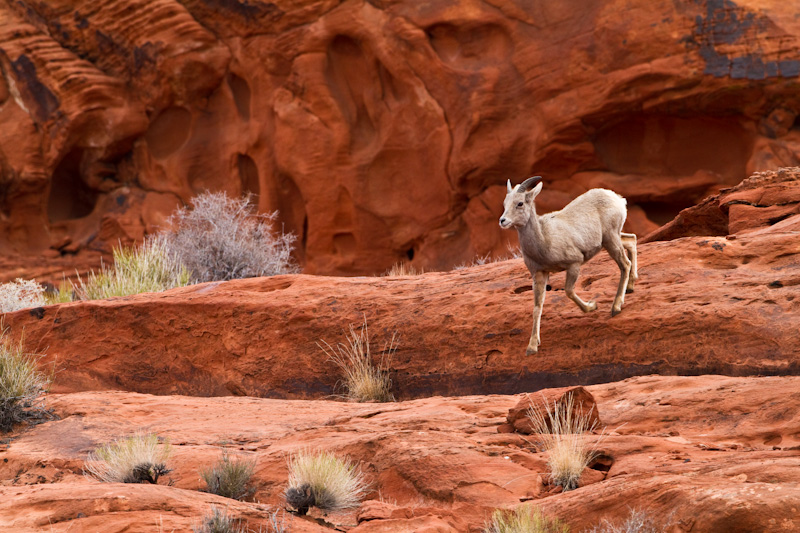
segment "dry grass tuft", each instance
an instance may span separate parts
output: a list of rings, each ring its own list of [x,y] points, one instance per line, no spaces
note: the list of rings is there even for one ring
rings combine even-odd
[[[550,471],[550,479],[553,484],[561,486],[566,491],[577,488],[578,481],[583,471],[598,455],[597,447],[602,438],[602,434],[591,443],[586,436],[595,429],[596,423],[591,418],[591,412],[576,414],[573,408],[573,397],[570,393],[566,402],[554,402],[552,409],[546,401],[544,412],[536,408],[531,408],[528,413],[532,425],[533,433],[538,435],[539,445],[543,450],[548,452],[548,467]]]
[[[627,518],[620,523],[613,523],[604,519],[601,524],[587,531],[587,533],[662,533],[667,531],[672,522],[671,516],[664,520],[660,521],[651,516],[647,511],[637,508],[632,508]]]
[[[207,192],[191,199],[193,208],[183,208],[176,211],[170,219],[172,230],[162,234],[168,250],[190,271],[194,282],[222,281],[235,279],[293,273],[299,271],[291,257],[296,237],[292,234],[277,233],[272,229],[279,213],[257,214],[249,196],[234,200],[223,193]]]
[[[147,483],[156,484],[161,476],[168,474],[171,470],[167,468],[166,463],[172,450],[168,441],[161,443],[159,437],[153,434],[138,433],[132,436],[118,439],[109,444],[102,445],[90,453],[84,465],[84,472],[102,482],[117,483]]]
[[[395,332],[388,344],[384,345],[379,361],[374,364],[370,348],[370,342],[366,317],[359,331],[351,324],[349,328],[349,334],[346,339],[346,343],[338,343],[335,348],[325,341],[318,345],[328,357],[328,359],[336,364],[344,374],[343,384],[348,398],[361,402],[387,402],[394,401],[394,397],[391,391],[392,383],[388,370],[397,347]]]
[[[236,520],[228,514],[227,509],[220,509],[212,505],[211,511],[203,517],[202,523],[198,526],[192,526],[193,533],[247,533],[248,530],[245,524],[240,520]]]
[[[416,269],[412,264],[400,262],[395,264],[383,275],[387,277],[406,276],[415,276],[420,275],[424,273],[424,269]]]
[[[114,268],[103,267],[99,273],[91,272],[86,282],[80,280],[75,290],[81,300],[91,300],[133,295],[148,292],[158,292],[173,288],[187,285],[190,281],[189,271],[181,265],[177,258],[169,249],[161,235],[147,239],[139,248],[119,248],[114,250]]]
[[[320,452],[301,451],[290,456],[288,460],[289,476],[287,494],[293,491],[309,491],[313,499],[309,504],[329,511],[357,507],[367,491],[367,483],[364,475],[355,464],[348,460],[339,458],[330,452],[318,451]]]
[[[12,282],[0,284],[0,313],[8,313],[23,309],[39,307],[47,305],[44,295],[44,288],[38,283],[32,280],[24,280],[19,278]]]
[[[22,338],[17,342],[13,342],[7,335],[7,330],[0,330],[0,432],[9,432],[14,425],[27,419],[43,418],[49,414],[40,403],[40,397],[48,388],[52,380],[52,375],[48,375],[38,370],[38,363],[44,354],[37,354],[27,353],[24,349]]]
[[[252,495],[255,490],[249,486],[256,466],[255,459],[235,458],[231,459],[227,452],[223,451],[221,458],[210,468],[201,470],[201,475],[207,486],[207,492],[238,500],[242,500]]]
[[[557,519],[550,518],[544,515],[539,508],[529,504],[523,504],[512,510],[496,510],[493,514],[491,520],[484,529],[484,533],[565,533],[569,532],[569,527]]]

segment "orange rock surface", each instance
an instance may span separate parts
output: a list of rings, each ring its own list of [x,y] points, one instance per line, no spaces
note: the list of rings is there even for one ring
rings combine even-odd
[[[670,518],[677,531],[783,531],[795,519],[800,490],[797,479],[798,433],[797,377],[736,378],[717,376],[679,377],[646,376],[586,388],[595,398],[606,432],[599,445],[601,459],[584,479],[593,481],[573,491],[553,495],[547,490],[546,454],[537,450],[534,438],[496,432],[520,396],[437,397],[386,404],[358,404],[321,400],[313,401],[246,398],[198,398],[115,392],[91,392],[49,395],[47,402],[60,419],[16,432],[0,449],[0,527],[5,531],[89,531],[102,526],[103,531],[155,531],[160,523],[165,531],[187,532],[212,505],[228,506],[229,512],[256,527],[281,505],[287,478],[286,454],[309,448],[324,448],[355,460],[371,481],[371,490],[358,510],[324,514],[315,509],[308,518],[286,515],[289,531],[324,532],[336,527],[358,532],[409,531],[479,532],[495,507],[509,508],[529,500],[581,531],[605,518],[616,520],[626,516],[630,506],[641,507],[654,519]],[[82,465],[90,449],[115,437],[144,429],[169,438],[173,446],[171,486],[104,484],[83,477]],[[197,472],[217,459],[222,448],[257,460],[254,503],[240,503],[196,491],[204,486]]]
[[[447,2],[318,0],[314,2],[189,0],[18,0],[0,4],[0,250],[23,258],[9,268],[40,262],[43,254],[73,256],[80,265],[97,265],[83,254],[135,241],[159,227],[174,208],[205,189],[256,193],[261,210],[280,210],[283,227],[299,235],[297,255],[308,273],[349,274],[381,272],[402,259],[424,269],[443,269],[485,254],[503,255],[513,233],[501,233],[496,223],[505,180],[520,181],[532,173],[543,174],[548,185],[539,200],[543,210],[557,209],[589,187],[609,186],[630,199],[629,229],[644,235],[719,187],[732,186],[754,171],[799,164],[800,156],[800,97],[796,88],[800,65],[800,23],[793,3],[768,0],[670,2],[603,0],[558,2],[505,0]]]

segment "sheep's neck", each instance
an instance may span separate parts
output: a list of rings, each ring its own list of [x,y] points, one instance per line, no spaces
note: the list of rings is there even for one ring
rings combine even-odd
[[[535,206],[531,206],[532,212],[525,227],[518,229],[520,243],[522,244],[524,252],[524,249],[527,245],[534,249],[544,243],[544,237],[540,219],[536,212]],[[533,255],[534,250],[530,250],[528,255]]]

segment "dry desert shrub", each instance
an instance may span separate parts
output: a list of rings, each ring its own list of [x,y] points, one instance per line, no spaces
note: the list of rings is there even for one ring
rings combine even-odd
[[[554,402],[552,409],[546,401],[544,411],[534,407],[530,409],[528,414],[532,427],[532,433],[537,435],[540,447],[548,453],[548,467],[550,471],[550,479],[553,484],[561,486],[566,491],[577,488],[578,481],[583,471],[598,455],[597,447],[603,435],[591,440],[588,436],[595,428],[596,422],[592,420],[591,411],[576,413],[573,407],[573,395],[569,394],[566,402]]]
[[[119,483],[147,483],[156,484],[161,476],[168,474],[171,470],[167,468],[166,463],[171,453],[171,448],[168,441],[163,442],[154,434],[137,433],[131,436],[118,439],[111,443],[100,446],[90,453],[84,465],[84,472],[102,482]]]
[[[193,208],[184,207],[176,211],[170,219],[172,229],[162,234],[168,250],[191,272],[192,279],[196,282],[217,281],[292,273],[298,270],[291,257],[295,235],[273,232],[273,226],[278,215],[277,211],[266,215],[256,213],[249,196],[234,200],[223,193],[207,192],[191,199]]]
[[[12,282],[0,284],[0,313],[8,313],[23,309],[30,308],[39,307],[47,305],[44,295],[44,288],[39,284],[32,280],[24,280],[19,278]]]
[[[318,345],[332,362],[336,364],[344,374],[343,383],[348,398],[361,402],[387,402],[394,401],[394,397],[391,391],[392,381],[388,370],[396,348],[396,332],[381,353],[380,360],[375,363],[370,350],[370,342],[366,317],[359,331],[351,324],[349,328],[349,334],[346,338],[346,343],[339,343],[334,347],[325,341]]]
[[[118,248],[113,251],[114,268],[103,266],[99,273],[91,272],[86,281],[81,280],[75,290],[81,300],[92,300],[131,295],[148,292],[158,292],[173,288],[187,285],[190,281],[189,271],[181,264],[176,255],[170,252],[165,240],[161,235],[146,239],[141,246],[134,248]]]
[[[74,284],[70,280],[63,279],[62,281],[58,286],[44,292],[44,298],[47,305],[51,305],[61,303],[68,303],[77,299],[77,295]]]
[[[232,459],[227,452],[223,451],[221,458],[210,468],[201,471],[201,475],[207,486],[206,491],[221,496],[238,500],[242,500],[250,496],[255,490],[250,487],[250,482],[255,469],[255,460],[237,457]]]
[[[203,517],[203,520],[199,526],[193,526],[193,533],[249,533],[246,525],[240,520],[236,520],[228,514],[227,509],[220,509],[212,505],[211,511]]]
[[[327,510],[338,510],[356,507],[367,492],[367,483],[364,475],[356,465],[349,460],[340,458],[329,452],[321,451],[316,452],[301,451],[288,457],[289,479],[285,495],[288,503],[302,514],[311,506]]]
[[[558,519],[550,518],[543,514],[539,508],[530,504],[523,504],[512,510],[495,510],[490,521],[484,529],[484,533],[569,533],[569,527]]]
[[[400,262],[394,264],[384,275],[388,277],[403,276],[416,276],[424,273],[424,269],[416,269],[413,265],[406,263]]]
[[[625,520],[619,523],[613,523],[606,519],[592,529],[587,531],[587,533],[663,533],[668,529],[672,522],[671,517],[663,520],[659,520],[651,515],[646,510],[638,508],[632,508]]]
[[[0,432],[6,432],[11,430],[15,424],[31,418],[41,418],[48,413],[40,403],[41,394],[46,391],[52,380],[52,376],[42,372],[38,369],[38,363],[44,354],[27,353],[24,349],[22,338],[17,342],[12,341],[7,334],[7,330],[2,329],[0,333]]]

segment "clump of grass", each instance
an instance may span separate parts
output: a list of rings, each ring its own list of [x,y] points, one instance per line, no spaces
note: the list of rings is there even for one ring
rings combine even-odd
[[[579,479],[583,471],[599,454],[597,449],[601,436],[592,443],[587,442],[586,436],[595,429],[596,421],[592,417],[592,411],[575,413],[573,395],[569,394],[565,402],[554,402],[552,409],[546,401],[544,411],[534,407],[530,409],[528,414],[532,425],[532,433],[538,435],[540,447],[548,453],[548,465],[551,483],[562,487],[566,491],[577,488]]]
[[[167,468],[166,463],[171,453],[171,447],[168,441],[161,442],[158,436],[152,434],[138,433],[134,435],[118,439],[111,443],[100,446],[90,453],[84,465],[84,472],[102,482],[119,483],[147,483],[156,484],[161,476],[168,474],[171,470]]]
[[[170,251],[164,238],[159,235],[145,240],[143,244],[136,248],[118,248],[113,251],[114,268],[103,267],[99,273],[91,272],[86,282],[81,279],[76,291],[81,300],[92,300],[131,295],[147,292],[158,292],[173,288],[187,285],[190,281],[190,273],[180,262],[175,254]]]
[[[47,305],[44,295],[44,288],[38,283],[32,280],[24,280],[19,278],[12,282],[0,284],[0,313],[8,313],[23,309],[30,308],[39,307]]]
[[[539,508],[530,504],[523,504],[512,510],[495,510],[490,521],[484,529],[484,533],[569,533],[569,527],[558,519],[550,518],[543,514]]]
[[[201,470],[201,475],[207,486],[206,491],[215,494],[232,499],[241,500],[250,496],[255,491],[249,485],[255,469],[255,460],[242,458],[235,458],[231,459],[227,452],[223,451],[221,458],[210,468]]]
[[[337,365],[344,375],[343,384],[348,398],[361,402],[387,402],[394,401],[394,397],[391,391],[392,381],[388,370],[396,348],[396,332],[392,337],[388,344],[383,347],[379,362],[374,363],[370,348],[370,342],[366,317],[359,331],[351,324],[349,328],[349,334],[346,339],[346,343],[338,343],[335,348],[325,341],[318,345],[333,363]]]
[[[192,528],[194,533],[247,533],[248,530],[245,524],[240,520],[236,520],[228,514],[227,509],[222,509],[212,506],[210,513],[205,515],[201,524]]]
[[[403,276],[416,276],[424,273],[424,269],[419,269],[419,270],[412,265],[407,263],[399,262],[393,265],[384,275],[388,277]]]
[[[44,354],[27,353],[24,349],[22,338],[17,342],[12,341],[7,334],[7,330],[3,329],[0,332],[0,432],[9,432],[15,424],[33,418],[40,418],[48,413],[40,403],[41,394],[47,390],[53,377],[42,372],[38,369],[38,362]]]
[[[207,192],[192,199],[193,208],[184,207],[176,211],[170,219],[172,230],[163,234],[167,247],[192,274],[192,279],[196,282],[217,281],[292,273],[298,270],[291,257],[296,237],[292,234],[279,233],[272,230],[278,215],[278,211],[267,214],[257,214],[249,196],[238,199],[229,198],[225,193],[215,193]]]
[[[340,458],[329,452],[322,451],[316,452],[302,451],[290,456],[288,460],[289,478],[286,493],[288,503],[299,510],[303,514],[311,505],[326,510],[336,510],[356,507],[367,492],[367,483],[363,474],[353,462]],[[305,494],[311,497],[301,504],[304,509],[298,506],[295,497],[299,494]]]
[[[75,288],[72,282],[65,279],[56,287],[52,287],[48,290],[46,289],[44,293],[44,298],[47,305],[51,305],[61,303],[68,303],[77,299],[77,296]]]
[[[613,523],[605,519],[598,525],[586,532],[589,533],[663,533],[668,529],[672,521],[670,517],[660,522],[644,510],[637,508],[632,508],[625,520],[620,523]]]

